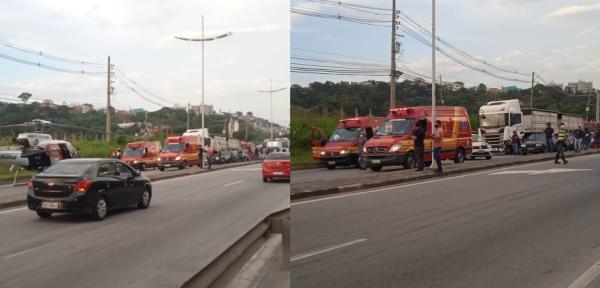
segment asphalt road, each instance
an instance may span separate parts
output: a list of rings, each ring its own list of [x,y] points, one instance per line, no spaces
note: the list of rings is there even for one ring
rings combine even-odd
[[[289,183],[263,183],[260,174],[260,165],[251,165],[161,181],[153,183],[154,194],[150,208],[146,210],[128,209],[111,213],[105,221],[95,222],[84,216],[63,214],[40,220],[34,212],[21,208],[0,211],[0,287],[177,287],[200,270],[262,219],[275,211],[289,207]]]
[[[524,287],[567,288],[586,271],[600,260],[600,155],[572,158],[567,165],[556,165],[551,161],[442,178],[426,181],[301,201],[292,203],[292,287]]]

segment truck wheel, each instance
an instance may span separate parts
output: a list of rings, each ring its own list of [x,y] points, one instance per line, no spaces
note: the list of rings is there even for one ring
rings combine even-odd
[[[491,160],[492,158],[492,156],[486,156],[486,160]]]
[[[334,165],[328,164],[327,166],[327,170],[328,169],[330,170],[335,169],[336,165]]]
[[[405,162],[403,165],[404,169],[416,168],[416,158],[414,152],[409,152],[411,153],[407,154],[407,159],[406,157]]]
[[[160,172],[161,171],[164,171],[166,169],[163,167],[159,167]]]
[[[180,170],[186,168],[187,166],[187,162],[185,161],[183,161],[182,165],[179,167],[178,167]]]
[[[371,166],[370,169],[375,172],[377,172],[381,171],[382,167],[383,166]]]
[[[454,160],[455,162],[456,163],[463,163],[465,159],[464,149],[460,148],[456,151],[456,155]]]

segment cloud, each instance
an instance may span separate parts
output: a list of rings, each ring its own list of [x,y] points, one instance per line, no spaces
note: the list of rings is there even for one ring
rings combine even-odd
[[[584,36],[588,34],[592,33],[597,30],[595,29],[597,28],[591,27],[590,28],[583,30],[579,32],[579,36]]]
[[[554,18],[566,17],[585,13],[595,11],[600,11],[600,2],[595,4],[585,5],[576,5],[564,6],[557,9],[543,16],[543,20],[550,20]]]

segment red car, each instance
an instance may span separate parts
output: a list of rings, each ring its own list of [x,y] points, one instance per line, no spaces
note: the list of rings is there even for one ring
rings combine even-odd
[[[290,180],[290,152],[271,152],[264,161],[262,171],[263,181],[266,182],[276,179],[283,179]]]

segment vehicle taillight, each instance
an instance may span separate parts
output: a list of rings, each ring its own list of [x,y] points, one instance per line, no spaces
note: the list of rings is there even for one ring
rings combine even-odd
[[[33,184],[32,180],[29,180],[28,183],[28,187],[29,189],[33,189]]]
[[[75,190],[78,192],[85,192],[92,186],[93,182],[89,180],[85,180],[78,182],[75,186]]]

